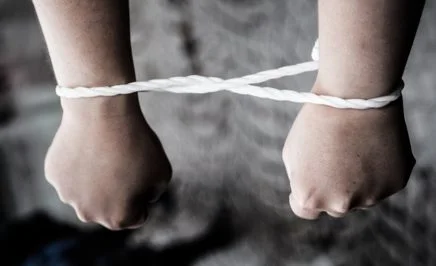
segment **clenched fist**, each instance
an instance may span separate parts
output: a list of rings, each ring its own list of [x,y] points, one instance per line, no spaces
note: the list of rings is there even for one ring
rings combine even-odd
[[[308,219],[316,219],[322,211],[334,217],[341,217],[354,208],[366,208],[395,193],[405,187],[415,163],[404,118],[402,101],[399,100],[384,108],[360,111],[347,109],[341,110],[319,105],[305,104],[296,119],[286,141],[283,151],[283,158],[291,186],[290,205],[296,215]]]
[[[75,210],[80,220],[98,223],[110,229],[115,230],[139,227],[147,217],[147,210],[148,204],[157,198],[164,190],[171,177],[172,171],[169,161],[158,138],[146,122],[141,112],[136,95],[129,96],[103,97],[84,99],[62,99],[63,115],[61,124],[48,151],[45,162],[45,171],[47,180],[53,185],[62,201],[71,205]]]

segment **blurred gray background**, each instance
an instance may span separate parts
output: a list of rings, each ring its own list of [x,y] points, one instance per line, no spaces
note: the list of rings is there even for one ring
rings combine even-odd
[[[223,93],[203,95],[178,95],[151,93],[141,95],[141,102],[145,115],[160,137],[174,167],[174,179],[167,197],[153,209],[147,225],[132,234],[131,245],[152,245],[166,255],[165,248],[175,243],[187,243],[193,258],[188,265],[436,265],[436,25],[436,0],[427,0],[419,31],[406,69],[404,99],[407,121],[417,164],[407,188],[387,201],[368,211],[354,213],[339,221],[325,216],[314,222],[301,220],[294,216],[288,207],[289,185],[280,156],[285,137],[300,106],[296,104],[282,103]],[[137,77],[141,80],[198,74],[228,78],[310,60],[310,52],[317,35],[316,1],[266,0],[147,0],[131,0],[132,40]],[[0,0],[0,221],[24,216],[36,210],[44,210],[56,219],[84,227],[76,218],[71,208],[62,204],[44,178],[43,167],[44,156],[60,121],[61,111],[54,89],[55,83],[42,34],[30,1]],[[267,84],[278,88],[308,91],[314,78],[314,73],[295,78],[285,78]],[[225,244],[214,247],[216,235],[209,232],[215,224]],[[189,244],[200,239],[207,239],[204,248]]]

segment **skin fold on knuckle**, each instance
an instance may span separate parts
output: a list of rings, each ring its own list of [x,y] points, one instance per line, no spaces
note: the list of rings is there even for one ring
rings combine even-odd
[[[61,202],[65,204],[69,204],[69,200],[67,200],[67,199],[62,193],[58,193],[58,197]]]
[[[369,208],[375,206],[378,202],[378,200],[377,199],[373,197],[370,197],[366,199],[362,202],[364,203],[360,205],[361,206],[356,208]]]
[[[78,210],[76,210],[76,214],[79,220],[85,223],[88,223],[92,221],[92,220],[89,214],[85,212]]]
[[[319,217],[319,213],[315,211],[306,210],[302,209],[298,206],[295,205],[297,204],[291,204],[291,208],[294,214],[299,217],[305,219],[310,220],[314,220],[318,218]]]
[[[339,213],[330,211],[326,211],[327,214],[332,217],[337,218],[341,218],[345,216],[347,214],[345,213]]]
[[[119,230],[128,229],[132,227],[137,227],[141,225],[141,224],[145,222],[146,216],[145,214],[137,215],[134,216],[136,217],[132,217],[132,215],[128,213],[124,213],[120,215],[117,215],[115,218],[109,219],[103,224],[107,225],[105,226],[111,230],[117,231]]]
[[[351,210],[351,198],[347,197],[343,197],[335,202],[330,204],[331,205],[329,209],[327,210],[338,215],[344,215]]]
[[[82,222],[87,223],[92,222],[94,217],[91,214],[92,212],[88,210],[87,210],[77,203],[73,201],[68,203],[74,210],[78,219]]]
[[[58,186],[58,183],[56,179],[54,174],[50,171],[48,170],[44,170],[45,178],[46,181],[53,187],[57,190]]]
[[[289,200],[290,206],[295,215],[301,218],[309,220],[313,220],[318,218],[320,214],[321,213],[317,210],[313,209],[307,209],[300,205],[291,194],[289,198]]]
[[[317,210],[320,206],[320,201],[317,196],[315,192],[316,188],[312,188],[310,189],[305,189],[307,190],[303,193],[296,195],[294,193],[293,197],[295,204],[299,205],[302,209],[309,210]]]
[[[55,188],[56,192],[57,195],[59,199],[62,203],[67,204],[72,206],[75,205],[74,201],[74,197],[72,197],[71,193],[67,190],[61,188],[63,187],[52,186]]]
[[[97,222],[102,225],[108,229],[114,231],[118,231],[123,229],[123,225],[122,227],[123,222],[121,218],[118,218],[114,219],[101,219]]]

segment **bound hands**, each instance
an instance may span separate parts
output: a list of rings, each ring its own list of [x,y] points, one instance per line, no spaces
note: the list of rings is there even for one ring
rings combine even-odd
[[[369,207],[404,188],[415,164],[415,159],[412,153],[407,129],[404,118],[402,103],[401,99],[384,108],[360,111],[347,109],[343,110],[317,105],[307,104],[303,106],[290,131],[283,150],[283,158],[291,186],[290,204],[292,209],[297,216],[308,219],[316,219],[323,211],[334,217],[341,217],[353,209]]]
[[[157,199],[165,189],[171,177],[172,171],[169,161],[158,138],[148,125],[141,112],[136,94],[127,96],[103,97],[84,99],[62,99],[63,115],[61,124],[48,151],[45,162],[45,171],[47,180],[53,185],[62,201],[71,205],[80,219],[85,222],[95,222],[113,230],[138,227],[146,220],[148,204]]]
[[[164,190],[171,177],[172,172],[170,164],[159,140],[143,117],[136,96],[101,97],[93,99],[61,100],[64,111],[61,124],[46,157],[45,166],[47,180],[55,187],[61,200],[71,205],[81,220],[95,222],[114,230],[139,227],[147,217],[147,208],[149,203],[157,199]],[[402,189],[406,184],[415,163],[411,148],[403,113],[402,102],[398,101],[385,108],[361,111],[355,110],[343,110],[317,105],[306,104],[296,118],[283,149],[283,158],[291,186],[290,205],[296,215],[308,219],[316,219],[323,211],[335,217],[341,217],[352,209],[369,207]]]

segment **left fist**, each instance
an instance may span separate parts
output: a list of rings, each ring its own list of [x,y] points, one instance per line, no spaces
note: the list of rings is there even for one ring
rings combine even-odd
[[[405,122],[401,99],[382,109],[359,110],[339,109],[318,105],[305,104],[296,119],[286,141],[283,151],[283,158],[291,186],[290,204],[292,209],[297,216],[307,219],[316,219],[323,211],[334,217],[341,217],[351,210],[357,208],[366,208],[399,191],[405,187],[415,163]]]

